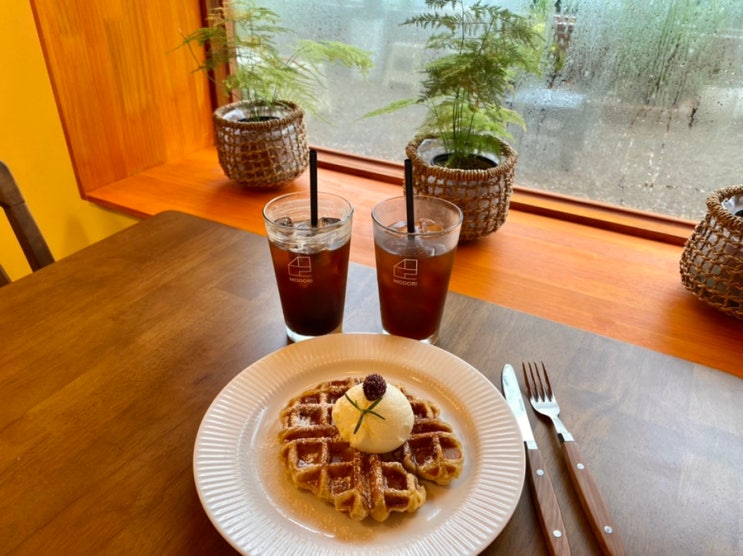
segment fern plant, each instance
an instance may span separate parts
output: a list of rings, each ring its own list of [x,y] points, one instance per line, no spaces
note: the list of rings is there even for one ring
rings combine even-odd
[[[227,94],[238,93],[252,117],[257,119],[268,109],[274,108],[287,101],[297,104],[310,111],[316,111],[316,88],[322,84],[322,67],[324,63],[337,62],[347,67],[357,69],[364,74],[372,67],[371,53],[339,41],[297,40],[289,53],[282,53],[277,44],[277,37],[292,32],[281,25],[280,17],[277,13],[250,0],[227,2],[208,16],[209,25],[185,36],[183,44],[189,47],[197,60],[199,70],[207,72],[213,80],[214,72],[227,64],[231,69],[221,83]],[[192,44],[204,47],[205,57],[201,62]]]
[[[506,106],[507,97],[511,93],[516,72],[521,71],[538,74],[541,38],[529,20],[506,9],[476,1],[470,6],[463,0],[425,0],[430,11],[407,19],[402,25],[411,25],[432,31],[426,43],[426,49],[437,56],[423,67],[422,89],[417,97],[401,100],[368,114],[372,116],[391,112],[416,104],[427,105],[427,113],[418,133],[438,137],[449,156],[443,166],[465,169],[477,166],[477,155],[491,153],[500,155],[502,140],[511,138],[507,128],[509,124],[525,125],[520,115]]]

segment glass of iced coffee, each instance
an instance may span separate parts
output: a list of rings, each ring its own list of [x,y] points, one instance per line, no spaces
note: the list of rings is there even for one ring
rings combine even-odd
[[[410,208],[406,203],[406,196],[384,199],[372,211],[376,266],[382,326],[384,333],[403,336],[431,343],[437,342],[463,216],[461,211],[455,204],[439,198],[423,196],[413,196],[413,224],[409,225]]]
[[[312,214],[310,194],[300,192],[283,195],[272,200],[264,207],[263,214],[288,337],[295,342],[342,330],[352,225],[353,208],[348,201],[339,196],[327,193],[318,193],[316,214]]]

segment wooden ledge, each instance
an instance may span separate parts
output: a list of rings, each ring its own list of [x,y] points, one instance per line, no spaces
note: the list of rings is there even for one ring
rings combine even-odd
[[[743,323],[707,307],[686,291],[680,283],[679,264],[683,242],[691,234],[693,224],[535,192],[516,191],[507,223],[493,235],[459,246],[451,290],[535,315],[743,376]],[[308,188],[307,173],[280,191],[248,192],[226,178],[218,164],[214,147],[200,151],[179,162],[166,164],[89,192],[86,198],[98,204],[139,217],[150,216],[166,210],[179,210],[264,235],[261,209],[267,201],[278,194]],[[351,260],[369,266],[374,266],[370,211],[380,199],[401,194],[402,165],[388,164],[374,165],[362,159],[345,158],[331,151],[319,152],[320,188],[347,197],[355,207]],[[532,352],[523,357],[549,359],[550,354],[540,354],[537,338]],[[481,340],[485,341],[498,330],[483,330]],[[370,166],[378,171],[370,174]]]
[[[554,193],[515,186],[510,208],[525,212],[529,212],[580,224],[585,224],[626,234],[683,246],[693,230],[696,223],[686,220]],[[343,152],[329,149],[318,149],[322,167],[328,169],[381,182],[402,185],[403,164],[383,160],[351,155]]]

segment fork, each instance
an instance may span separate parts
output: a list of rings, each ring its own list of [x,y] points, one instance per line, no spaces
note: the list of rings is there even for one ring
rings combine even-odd
[[[625,555],[624,547],[608,508],[596,482],[585,463],[582,455],[573,437],[559,418],[560,408],[553,391],[545,365],[542,362],[541,371],[537,364],[528,363],[528,371],[526,364],[522,363],[522,368],[531,405],[535,411],[551,419],[561,444],[571,480],[578,493],[583,510],[589,518],[591,527],[602,548],[604,554],[615,556]]]

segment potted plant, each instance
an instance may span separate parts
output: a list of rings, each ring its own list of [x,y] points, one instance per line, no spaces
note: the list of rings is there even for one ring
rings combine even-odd
[[[743,185],[736,185],[723,188],[710,194],[707,199],[707,213],[702,221],[698,223],[685,245],[680,262],[681,279],[685,288],[706,304],[736,318],[743,319]]]
[[[208,25],[185,36],[182,44],[190,47],[199,64],[198,68],[208,73],[214,81],[216,75],[224,74],[221,84],[232,102],[216,109],[213,116],[219,162],[227,176],[249,188],[260,189],[274,189],[282,187],[303,173],[308,166],[309,154],[303,107],[314,111],[317,87],[321,85],[324,63],[337,62],[365,73],[372,65],[370,53],[338,41],[297,40],[288,54],[281,52],[277,42],[278,37],[290,32],[281,25],[279,14],[250,0],[226,2],[208,16]],[[203,46],[204,58],[202,62],[199,53],[193,45]]]
[[[507,128],[509,124],[525,125],[523,119],[506,105],[518,70],[537,74],[541,54],[540,37],[529,20],[508,10],[478,1],[468,7],[463,0],[426,0],[428,12],[407,19],[403,24],[431,30],[425,49],[435,55],[423,68],[424,77],[420,94],[416,97],[395,102],[368,115],[388,113],[415,104],[424,104],[428,110],[417,136],[405,149],[413,164],[415,193],[445,197],[459,206],[464,214],[461,236],[462,240],[478,239],[498,229],[505,220],[512,190],[517,154],[505,141],[511,138]]]

